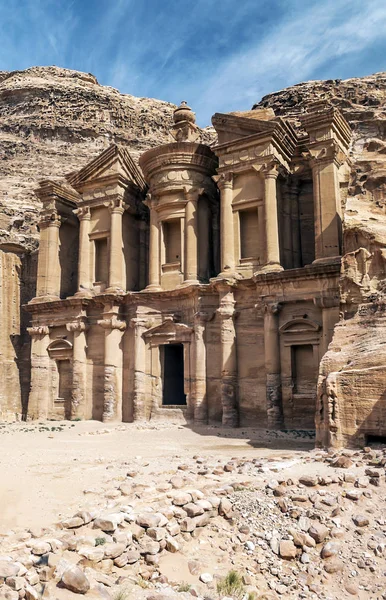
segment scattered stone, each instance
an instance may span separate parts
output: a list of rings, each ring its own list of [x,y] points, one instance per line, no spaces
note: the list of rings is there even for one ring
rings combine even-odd
[[[308,532],[310,536],[314,539],[316,543],[320,543],[323,542],[329,533],[329,529],[324,525],[320,523],[315,523],[309,528]]]
[[[283,540],[280,542],[279,549],[279,553],[282,558],[287,559],[292,559],[296,558],[297,552],[296,546],[295,545],[292,541],[288,540]]]
[[[353,520],[354,524],[358,527],[363,527],[369,524],[369,519],[364,515],[358,514],[360,515],[357,515],[353,516]]]
[[[208,584],[212,582],[213,580],[213,576],[209,573],[201,573],[199,577],[200,581],[206,584]]]

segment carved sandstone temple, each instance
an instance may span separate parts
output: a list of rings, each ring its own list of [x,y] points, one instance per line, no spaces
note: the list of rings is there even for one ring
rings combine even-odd
[[[31,314],[32,358],[31,388],[28,410],[29,418],[70,418],[132,421],[182,413],[193,422],[292,429],[314,429],[319,365],[339,317],[339,278],[342,249],[341,217],[348,186],[350,129],[340,112],[324,104],[314,104],[301,120],[306,133],[300,138],[290,123],[267,110],[213,115],[219,143],[213,148],[197,142],[198,133],[193,112],[184,103],[174,112],[173,142],[149,150],[141,156],[138,169],[127,150],[113,145],[80,171],[69,175],[66,186],[43,180],[37,193],[43,204],[36,297],[27,306]]]

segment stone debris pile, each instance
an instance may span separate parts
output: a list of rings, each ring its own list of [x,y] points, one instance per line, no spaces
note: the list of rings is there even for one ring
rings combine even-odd
[[[200,598],[215,600],[229,598],[216,592],[218,584],[231,569],[239,573],[243,583],[242,591],[232,599],[317,598],[385,598],[386,551],[385,484],[386,450],[366,448],[362,451],[345,451],[337,453],[318,451],[283,456],[279,459],[234,458],[219,461],[210,457],[197,456],[175,465],[171,460],[170,471],[153,472],[154,466],[139,458],[129,466],[124,477],[114,472],[108,488],[93,496],[94,508],[83,509],[45,530],[11,531],[3,535],[0,550],[0,600],[84,597],[101,599],[130,598],[153,600]]]

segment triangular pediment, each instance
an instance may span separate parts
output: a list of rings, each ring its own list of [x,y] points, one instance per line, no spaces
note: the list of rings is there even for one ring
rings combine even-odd
[[[81,192],[87,186],[110,179],[114,179],[129,183],[131,182],[141,190],[146,189],[146,183],[142,174],[129,152],[126,148],[113,144],[79,171],[69,174],[66,178],[72,187]]]

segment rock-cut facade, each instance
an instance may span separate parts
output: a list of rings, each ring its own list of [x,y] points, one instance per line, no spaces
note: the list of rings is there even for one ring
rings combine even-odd
[[[317,443],[330,445],[334,429],[333,399],[318,384],[319,369],[339,318],[343,212],[349,183],[351,129],[339,110],[322,101],[311,104],[301,118],[301,134],[285,118],[277,117],[271,109],[214,115],[212,121],[218,137],[215,147],[200,143],[193,111],[184,103],[174,111],[173,141],[143,152],[137,165],[127,149],[114,144],[80,170],[69,175],[65,184],[45,179],[36,192],[42,203],[36,296],[26,305],[31,317],[31,382],[27,416],[32,419],[91,419],[128,422],[182,415],[190,422],[294,430],[317,430]],[[346,441],[343,420],[340,440]],[[361,430],[364,436],[375,432]]]

